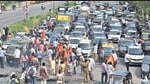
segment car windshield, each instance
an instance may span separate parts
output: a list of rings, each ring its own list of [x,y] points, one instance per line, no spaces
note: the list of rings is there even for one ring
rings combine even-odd
[[[128,34],[129,36],[132,35],[136,35],[136,32],[127,32],[127,36]]]
[[[130,48],[129,50],[129,54],[132,55],[136,55],[137,56],[138,55],[142,55],[143,53],[142,49],[138,48]]]
[[[111,29],[114,30],[122,30],[121,26],[111,26]]]
[[[5,44],[17,44],[18,42],[18,40],[8,40],[8,42],[7,40]]]
[[[90,50],[91,48],[90,44],[86,43],[80,43],[80,46],[82,50]]]
[[[65,31],[65,29],[63,28],[55,28],[53,32],[57,34],[60,34],[60,32],[64,33]]]
[[[71,35],[69,36],[74,37],[82,37],[82,34],[84,33],[71,33]]]
[[[67,21],[57,21],[57,25],[62,25],[69,26],[69,22]]]
[[[105,37],[105,34],[99,33],[94,33],[94,36],[97,37]]]
[[[111,30],[110,35],[119,35],[121,34],[117,31],[112,31]]]
[[[100,28],[93,28],[91,29],[95,32],[101,32],[103,30]]]
[[[80,40],[78,39],[70,39],[70,44],[78,44]]]
[[[16,48],[14,47],[10,48],[7,48],[6,52],[10,54],[13,54],[14,53]]]
[[[136,27],[135,23],[127,23],[127,25],[126,23],[127,27],[130,27],[133,28],[131,27],[135,28]]]
[[[75,28],[74,31],[79,31],[86,32],[86,28]]]
[[[149,38],[149,34],[142,34],[142,38]]]
[[[110,47],[103,47],[104,51],[105,52],[107,52],[111,53],[112,52],[112,48]]]
[[[125,41],[120,41],[120,45],[123,46],[133,46],[134,45],[133,41],[129,41],[125,40],[127,41],[123,40]]]

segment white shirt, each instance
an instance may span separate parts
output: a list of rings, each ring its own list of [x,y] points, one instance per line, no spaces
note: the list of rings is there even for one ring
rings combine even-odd
[[[34,53],[35,55],[35,49],[33,48],[31,48],[31,53]]]
[[[46,19],[42,22],[45,24],[46,24]]]
[[[89,58],[90,62],[90,65],[93,67],[95,67],[95,62],[93,58]]]
[[[57,47],[59,43],[57,42],[59,41],[54,41],[53,44],[56,48]]]
[[[97,53],[97,46],[94,46],[94,53]]]
[[[91,71],[92,66],[90,62],[88,66],[89,71]]]
[[[113,72],[113,66],[108,64],[107,71],[108,74],[112,74]]]
[[[129,56],[130,55],[126,54],[124,60],[124,62],[129,62],[129,59],[128,61]]]
[[[20,50],[18,49],[16,49],[14,53],[15,57],[16,58],[20,58]]]
[[[5,31],[6,30],[2,29],[2,34],[5,35]]]
[[[48,52],[48,56],[51,57],[53,53],[52,49],[49,49]]]
[[[117,61],[118,57],[117,58],[117,54],[113,54],[114,61]]]
[[[77,51],[76,49],[77,56],[81,56],[82,54],[82,49],[81,48],[77,48]]]

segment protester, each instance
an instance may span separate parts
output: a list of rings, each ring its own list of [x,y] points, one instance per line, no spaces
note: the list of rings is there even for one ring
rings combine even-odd
[[[82,48],[81,50],[80,45],[78,45],[78,48],[76,50],[77,60],[78,62],[77,67],[80,63],[80,58],[82,55]]]
[[[95,42],[93,45],[94,48],[93,53],[94,58],[93,56],[94,60],[95,61],[96,61],[98,56],[97,53],[97,46]]]
[[[86,58],[83,63],[82,61],[83,71],[83,75],[84,79],[83,77],[83,83],[88,82],[90,82],[89,74],[88,65],[89,67],[89,62]]]
[[[15,64],[14,63],[16,69],[17,67],[18,69],[20,62],[19,64],[20,60],[20,55],[21,53],[19,47],[16,47],[16,49],[14,53],[15,58],[14,62]]]
[[[129,55],[125,55],[124,61],[126,66],[127,71],[129,71],[129,65],[130,59]]]
[[[99,47],[99,63],[102,63],[104,60],[104,51],[103,47]]]
[[[5,48],[0,48],[0,60],[1,68],[4,68],[4,65],[6,52],[4,49]]]
[[[14,72],[13,72],[10,77],[9,83],[7,84],[19,84],[19,82],[18,78]]]
[[[145,75],[143,79],[141,80],[141,84],[149,84],[149,81],[146,75]]]
[[[30,66],[27,72],[30,78],[30,84],[36,84],[35,81],[36,83],[36,78],[37,70],[34,64]]]
[[[106,66],[107,60],[106,60],[102,62],[101,69],[102,72],[101,77],[101,83],[107,83],[107,77],[108,79],[107,70],[107,64]],[[105,80],[104,82],[104,78],[105,76]]]
[[[26,70],[27,65],[28,57],[24,52],[23,55],[21,57],[20,62],[22,65],[22,71],[23,73],[25,69]]]
[[[95,62],[93,58],[91,57],[93,56],[89,56],[88,60],[89,58],[89,74],[90,80],[94,81],[94,74]]]
[[[42,58],[42,54],[43,56],[41,49],[38,49],[37,54],[38,59],[39,63],[40,67],[41,66]]]
[[[47,68],[46,67],[44,62],[43,62],[41,67],[40,68],[39,72],[41,77],[41,84],[47,84],[48,76]]]
[[[64,81],[64,77],[62,71],[62,70],[59,69],[57,76],[57,83],[55,84],[64,84],[63,79]]]

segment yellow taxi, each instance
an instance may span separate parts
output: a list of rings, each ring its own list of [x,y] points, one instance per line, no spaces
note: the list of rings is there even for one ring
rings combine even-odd
[[[103,43],[102,45],[104,52],[104,57],[105,59],[108,58],[114,49],[114,47],[113,43]]]
[[[145,41],[150,41],[150,30],[143,30],[141,35],[141,39]]]

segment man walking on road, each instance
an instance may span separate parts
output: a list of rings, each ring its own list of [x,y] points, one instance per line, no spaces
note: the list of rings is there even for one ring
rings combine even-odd
[[[127,71],[129,71],[129,63],[130,59],[128,55],[125,55],[125,59],[124,59]]]
[[[83,80],[84,84],[86,82],[90,82],[89,74],[88,65],[89,67],[89,62],[86,57],[83,63],[82,62],[83,70],[83,78],[84,76]]]
[[[14,53],[15,57],[14,62],[15,68],[18,68],[20,63],[19,64],[20,60],[20,50],[17,46],[16,49]]]
[[[1,49],[0,47],[0,60],[1,68],[4,68],[4,64],[5,54],[4,48]]]
[[[108,76],[107,73],[107,68],[106,64],[107,60],[106,60],[102,62],[102,67],[101,65],[102,72],[101,79],[101,83],[107,83]],[[105,76],[105,80],[104,82],[104,78]]]

